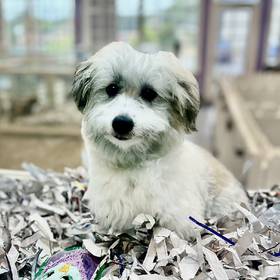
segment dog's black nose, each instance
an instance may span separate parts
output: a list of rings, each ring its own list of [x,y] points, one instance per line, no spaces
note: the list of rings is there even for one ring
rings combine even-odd
[[[132,131],[133,127],[134,127],[134,123],[132,119],[129,116],[125,115],[119,115],[113,119],[112,126],[115,132],[120,135],[125,135]]]

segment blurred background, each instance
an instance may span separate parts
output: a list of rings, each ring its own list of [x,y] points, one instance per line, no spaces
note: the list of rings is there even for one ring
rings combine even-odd
[[[80,126],[81,116],[69,95],[75,65],[108,43],[115,40],[128,42],[137,49],[149,53],[165,50],[174,52],[184,66],[192,71],[199,81],[202,104],[198,120],[198,132],[190,136],[191,140],[206,148],[223,162],[247,187],[252,189],[269,187],[280,182],[280,6],[280,0],[216,0],[58,0],[54,1],[42,0],[0,0],[0,169],[19,169],[24,161],[35,163],[42,167],[61,171],[65,166],[74,167],[81,164],[81,147]]]

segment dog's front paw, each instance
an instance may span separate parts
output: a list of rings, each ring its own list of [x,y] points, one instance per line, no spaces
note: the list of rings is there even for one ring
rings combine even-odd
[[[194,227],[189,222],[187,219],[183,219],[179,221],[177,219],[173,219],[164,217],[164,218],[159,219],[159,224],[160,226],[165,227],[175,232],[181,238],[188,241],[193,242],[196,238],[196,233]]]

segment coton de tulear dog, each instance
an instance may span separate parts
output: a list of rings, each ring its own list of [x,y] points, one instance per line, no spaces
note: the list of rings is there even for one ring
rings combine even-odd
[[[197,82],[192,74],[184,69],[172,53],[160,52],[153,54],[145,54],[137,51],[126,43],[116,42],[106,46],[78,67],[74,79],[72,92],[79,110],[83,113],[82,134],[85,144],[90,182],[86,196],[98,222],[105,230],[122,231],[130,228],[133,220],[140,212],[155,216],[161,225],[175,231],[182,237],[187,239],[194,235],[193,226],[186,220],[189,215],[201,220],[210,216],[226,214],[234,210],[234,203],[247,202],[247,197],[240,184],[227,169],[205,150],[186,140],[186,134],[196,130],[195,122],[199,107],[199,95]]]

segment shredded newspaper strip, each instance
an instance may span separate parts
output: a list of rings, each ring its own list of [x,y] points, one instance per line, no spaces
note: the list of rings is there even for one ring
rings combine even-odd
[[[24,164],[24,168],[31,176],[26,179],[12,179],[4,176],[0,176],[0,279],[56,279],[47,277],[37,278],[38,271],[52,256],[70,246],[79,246],[98,260],[98,266],[87,279],[129,279],[133,280],[190,279],[216,279],[220,280],[233,279],[280,279],[280,186],[274,186],[271,190],[250,193],[251,209],[247,209],[244,205],[236,205],[236,214],[234,218],[226,217],[208,220],[206,225],[192,217],[186,217],[181,223],[191,223],[196,230],[196,239],[191,242],[179,238],[177,234],[165,228],[159,227],[157,221],[152,217],[143,213],[136,217],[130,230],[124,233],[113,233],[103,232],[98,226],[82,198],[87,188],[86,172],[83,168],[73,169],[65,169],[64,174],[43,170],[31,164]],[[68,270],[67,263],[62,270]]]

